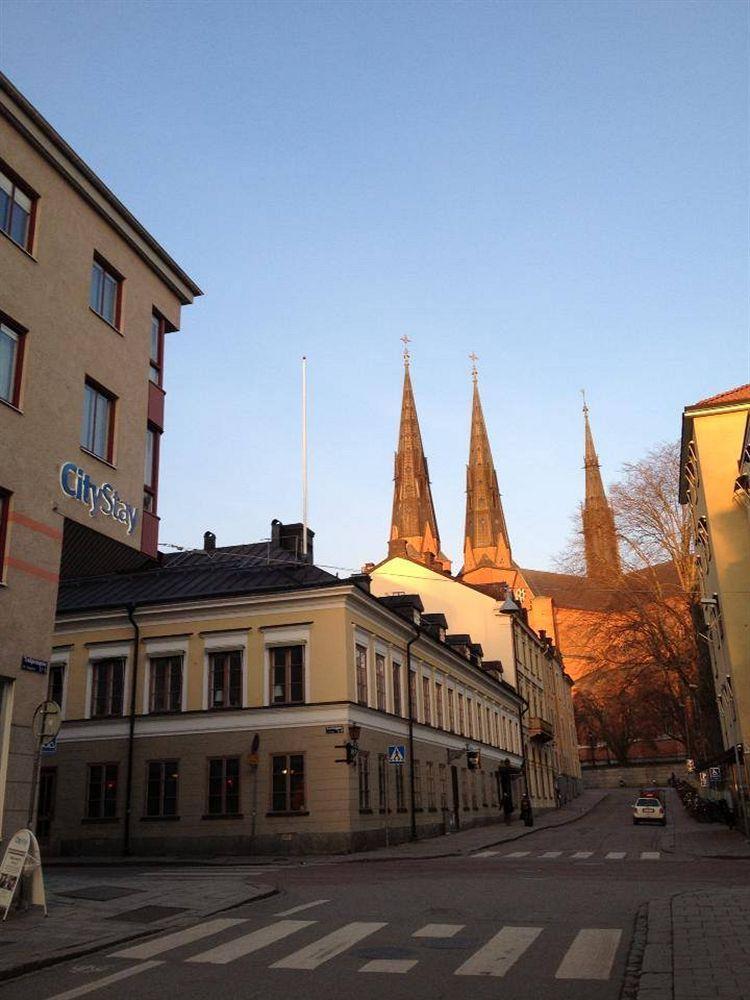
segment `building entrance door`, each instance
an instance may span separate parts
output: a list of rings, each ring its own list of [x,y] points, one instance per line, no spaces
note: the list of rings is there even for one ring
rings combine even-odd
[[[456,830],[460,829],[459,787],[458,775],[458,771],[457,767],[452,765],[451,770],[453,805],[452,811],[453,813],[455,831]]]

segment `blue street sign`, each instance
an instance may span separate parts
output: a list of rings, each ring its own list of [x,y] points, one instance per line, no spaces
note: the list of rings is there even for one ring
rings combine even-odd
[[[402,765],[405,761],[405,747],[402,745],[393,745],[388,747],[388,762],[394,764]]]
[[[56,753],[57,749],[57,737],[55,736],[50,738],[45,742],[41,746],[41,750],[42,754],[51,754]]]

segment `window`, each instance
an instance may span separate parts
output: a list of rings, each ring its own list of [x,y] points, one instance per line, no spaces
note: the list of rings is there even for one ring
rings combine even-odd
[[[65,665],[61,663],[52,663],[49,668],[48,695],[48,699],[54,702],[62,708],[64,692],[64,683]]]
[[[416,671],[410,668],[409,676],[410,714],[409,712],[411,718],[416,720],[418,707],[417,702]]]
[[[97,717],[122,716],[123,702],[124,672],[125,662],[122,657],[97,660],[92,665],[91,704],[91,718]]]
[[[472,699],[468,698],[466,700],[466,706],[468,729],[468,735],[472,740],[474,737],[473,707]]]
[[[121,288],[122,278],[100,259],[95,257],[92,266],[90,294],[90,307],[106,321],[115,328],[119,328]]]
[[[84,402],[81,435],[81,446],[87,451],[107,462],[112,462],[113,446],[114,410],[115,406],[114,397],[101,387],[87,378],[84,389]]]
[[[10,493],[0,488],[0,582],[4,577],[5,553],[6,548],[7,530],[10,502]]]
[[[414,793],[415,809],[422,809],[422,796],[421,773],[421,766],[419,761],[414,760],[413,766],[414,772]]]
[[[466,768],[461,768],[461,790],[462,808],[467,811],[469,807],[468,790],[468,778]]]
[[[272,792],[271,811],[276,812],[298,812],[305,811],[305,785],[304,756],[300,754],[274,755],[272,759]]]
[[[5,320],[0,320],[0,398],[15,407],[19,406],[22,365],[24,349],[25,335],[23,331],[13,326]]]
[[[395,765],[395,782],[396,808],[399,813],[405,811],[404,778],[403,767],[399,765]]]
[[[362,705],[367,705],[367,648],[357,643],[355,649],[357,702]]]
[[[376,652],[375,661],[376,683],[376,696],[377,710],[386,711],[385,669],[385,656]]]
[[[371,807],[370,804],[370,768],[369,753],[361,750],[357,756],[357,762],[359,793],[359,807],[360,811],[369,811]]]
[[[447,769],[446,765],[441,763],[439,765],[439,781],[440,807],[443,811],[447,809]]]
[[[398,716],[403,716],[401,684],[401,664],[397,662],[392,662],[393,710],[394,714]]]
[[[86,817],[90,819],[110,819],[116,816],[117,802],[118,764],[93,764],[88,766]]]
[[[161,433],[149,424],[146,431],[144,474],[144,493],[143,506],[145,510],[155,514],[157,506],[159,456]]]
[[[0,227],[14,242],[27,251],[31,250],[33,235],[36,198],[31,191],[18,183],[14,176],[3,168],[0,172]]]
[[[153,713],[164,712],[177,712],[182,710],[182,656],[177,656],[151,657],[150,666],[149,711]]]
[[[464,701],[462,693],[458,692],[458,732],[461,736],[465,734],[464,721]]]
[[[449,688],[448,691],[448,724],[450,732],[455,732],[455,695],[454,690]]]
[[[222,652],[209,653],[209,668],[210,672],[209,703],[209,708],[231,708],[242,707],[242,650],[237,650]]]
[[[149,762],[147,769],[146,809],[146,817],[173,817],[177,815],[177,802],[179,767],[178,760]]]
[[[272,677],[272,704],[278,704],[304,703],[304,645],[299,645],[274,647],[270,650]]]
[[[471,803],[474,810],[478,810],[477,790],[476,783],[477,777],[476,772],[472,771],[470,775],[471,789]]]
[[[164,336],[166,329],[166,321],[155,312],[151,317],[150,351],[149,380],[158,386],[162,386],[163,370]]]
[[[424,720],[424,725],[431,725],[431,703],[430,680],[428,677],[423,676],[422,679],[423,706]]]
[[[378,754],[378,788],[379,810],[381,813],[385,813],[387,809],[388,789],[387,790],[388,780],[388,775],[387,770],[388,766],[387,759],[385,754]]]
[[[487,777],[484,771],[482,771],[481,774],[482,803],[484,807],[488,807]]]
[[[433,762],[427,762],[425,766],[426,770],[426,782],[427,804],[427,809],[434,812],[436,808],[435,793],[434,768]]]
[[[436,723],[438,728],[443,729],[444,727],[443,700],[443,685],[436,682],[435,689]]]
[[[209,760],[208,789],[208,815],[239,815],[239,758],[235,757],[226,758],[214,758]]]

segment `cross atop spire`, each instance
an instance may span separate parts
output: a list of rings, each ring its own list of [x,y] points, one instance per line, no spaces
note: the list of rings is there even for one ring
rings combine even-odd
[[[583,413],[588,415],[588,408],[586,400],[586,396],[585,389],[581,389],[580,392],[582,396],[583,402]]]
[[[472,584],[496,583],[506,578],[508,570],[513,568],[510,546],[495,469],[479,393],[476,365],[477,356],[473,354],[469,358],[473,361],[472,377],[474,381],[469,459],[467,470],[467,488],[464,563],[460,576],[466,582]]]
[[[582,511],[582,518],[587,572],[587,576],[596,579],[606,579],[620,574],[621,570],[618,545],[613,514],[607,499],[602,480],[600,466],[589,421],[589,411],[584,395],[584,446],[585,499]]]
[[[400,339],[404,346],[403,351],[403,355],[404,365],[407,370],[410,365],[410,352],[408,346],[411,340],[405,333]]]
[[[394,491],[391,529],[388,549],[390,558],[401,556],[429,566],[439,572],[450,572],[450,561],[441,551],[439,534],[431,491],[427,461],[424,453],[410,375],[408,349],[405,345],[404,355],[405,365],[398,449],[395,458]],[[410,341],[406,336],[400,339],[406,344]]]
[[[478,356],[472,351],[468,356],[472,363],[472,367],[471,372],[473,381],[476,386],[478,379],[478,371],[476,362],[479,360]]]

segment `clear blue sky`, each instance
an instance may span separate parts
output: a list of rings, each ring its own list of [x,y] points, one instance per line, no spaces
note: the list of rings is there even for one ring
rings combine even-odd
[[[3,2],[0,7],[3,69],[205,290],[205,297],[183,312],[183,330],[168,341],[161,505],[163,541],[194,545],[210,527],[223,544],[266,537],[271,517],[299,517],[299,356],[310,356],[311,524],[316,530],[316,562],[355,568],[386,553],[401,384],[400,336],[412,337],[413,379],[444,549],[460,568],[470,405],[469,351],[480,355],[481,390],[515,556],[522,565],[546,567],[563,547],[583,488],[580,386],[588,390],[593,427],[606,481],[658,442],[678,437],[682,406],[748,380],[747,243],[747,5],[743,3],[406,3]]]

